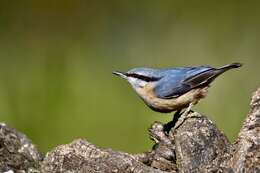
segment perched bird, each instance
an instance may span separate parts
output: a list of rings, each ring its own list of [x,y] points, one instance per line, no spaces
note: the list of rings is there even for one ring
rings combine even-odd
[[[241,67],[241,63],[232,63],[219,68],[215,68],[208,66],[187,67],[171,68],[162,69],[142,68],[135,68],[128,71],[124,73],[124,72],[115,71],[114,74],[122,78],[127,80],[135,91],[149,107],[155,111],[160,112],[168,113],[169,112],[176,111],[180,112],[182,109],[187,108],[185,112],[186,114],[191,110],[192,106],[198,103],[198,101],[206,96],[210,83],[217,77],[228,70],[235,68]]]

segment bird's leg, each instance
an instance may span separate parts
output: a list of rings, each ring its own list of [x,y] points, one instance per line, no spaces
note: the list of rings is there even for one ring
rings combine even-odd
[[[173,117],[172,124],[173,122],[173,126],[171,127],[175,127],[174,126],[182,114],[181,113],[181,109],[180,109],[176,111]]]
[[[194,112],[191,110],[191,109],[193,105],[193,103],[190,103],[188,107],[181,115],[179,119],[178,124],[177,122],[175,128],[174,126],[175,129],[179,127],[181,124],[182,126],[182,124],[185,120],[190,111]]]
[[[182,114],[183,117],[186,117],[189,113],[191,110],[193,112],[191,109],[193,105],[193,103],[191,102],[188,107]]]
[[[172,121],[171,121],[166,124],[164,124],[164,129],[163,129],[165,133],[166,131],[167,135],[173,126],[174,127],[176,123],[180,117],[181,115],[181,109],[180,109],[176,111],[173,117]]]

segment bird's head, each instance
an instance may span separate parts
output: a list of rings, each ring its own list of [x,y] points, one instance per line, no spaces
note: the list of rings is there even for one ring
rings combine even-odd
[[[142,88],[149,84],[153,83],[161,79],[160,75],[159,75],[157,70],[148,68],[134,68],[124,73],[124,72],[115,71],[112,73],[122,78],[127,80],[132,86],[135,89]]]

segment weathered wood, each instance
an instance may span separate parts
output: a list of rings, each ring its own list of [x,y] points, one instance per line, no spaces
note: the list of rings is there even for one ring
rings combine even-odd
[[[34,145],[31,142],[25,135],[19,132],[18,132],[14,129],[9,127],[5,124],[4,123],[0,123],[0,172],[6,172],[10,170],[11,170],[16,173],[17,172],[36,172],[39,167],[41,161],[43,157],[41,155]]]
[[[178,168],[182,172],[208,172],[211,170],[220,169],[219,166],[223,159],[223,155],[228,152],[228,148],[230,147],[230,144],[225,136],[222,132],[218,130],[214,124],[205,117],[197,113],[192,113],[185,117],[184,123],[176,129],[172,129],[172,135],[171,140],[175,145],[176,149],[176,153]]]
[[[253,94],[250,105],[250,110],[246,119],[244,122],[240,132],[236,141],[233,146],[234,150],[232,154],[233,156],[229,163],[226,165],[230,165],[234,171],[235,172],[243,172],[248,173],[255,172],[259,173],[260,171],[260,88]]]
[[[52,152],[48,153],[42,165],[42,172],[50,173],[57,172],[92,172],[99,173],[114,172],[112,173],[121,172],[144,173],[163,173],[163,171],[157,170],[150,167],[142,163],[137,161],[132,155],[126,153],[118,152],[114,151],[110,149],[100,149],[91,144],[85,140],[78,139],[67,145],[63,145],[55,148]]]
[[[133,155],[108,149],[101,149],[83,139],[74,140],[72,143],[59,146],[47,153],[43,161],[42,161],[39,153],[26,137],[5,125],[0,125],[0,171],[28,172],[32,171],[39,172],[76,172],[99,173],[108,173],[112,172],[125,173],[164,173],[169,172],[178,173],[218,173],[226,172],[229,173],[255,173],[260,172],[260,87],[253,95],[250,106],[251,108],[235,143],[231,144],[223,133],[206,117],[196,112],[190,114],[186,117],[181,116],[175,126],[171,128],[169,133],[164,132],[164,125],[159,122],[153,123],[149,130],[150,137],[155,143],[151,150],[143,153]]]

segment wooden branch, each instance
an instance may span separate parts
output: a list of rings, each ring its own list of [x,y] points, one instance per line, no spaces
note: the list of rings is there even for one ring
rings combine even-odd
[[[19,132],[18,132],[14,129],[9,127],[5,124],[4,123],[0,123],[0,172],[2,173],[11,170],[14,172],[23,171],[28,172],[32,172],[37,171],[37,167],[38,169],[43,158],[42,156],[36,148],[27,137],[23,134]]]
[[[260,88],[253,94],[250,105],[250,110],[245,121],[244,122],[235,144],[233,145],[234,151],[231,153],[233,156],[228,164],[229,165],[231,166],[235,173],[236,172],[244,172],[248,173],[255,172],[260,172]]]
[[[101,149],[97,148],[85,140],[79,139],[74,141],[70,144],[57,147],[54,151],[49,153],[46,157],[43,163],[42,170],[44,172],[64,172],[68,171],[81,172],[97,172],[101,173],[112,172],[122,172],[143,173],[163,173],[163,171],[157,170],[150,167],[142,163],[137,161],[132,155],[126,153],[118,152],[114,151],[110,149]]]
[[[231,144],[223,133],[206,117],[196,112],[190,114],[186,117],[181,116],[175,126],[171,128],[169,133],[164,132],[164,125],[159,122],[153,123],[149,130],[150,137],[155,143],[151,150],[143,153],[133,155],[108,149],[102,149],[97,147],[82,139],[75,140],[69,144],[59,146],[48,152],[43,161],[41,156],[34,146],[25,136],[3,124],[0,125],[0,172],[5,172],[9,171],[18,172],[47,172],[45,173],[61,172],[113,173],[164,173],[169,172],[178,173],[207,173],[211,172],[218,173],[226,172],[237,173],[243,173],[260,172],[260,88],[253,95],[250,106],[250,111],[243,125],[235,143]]]

